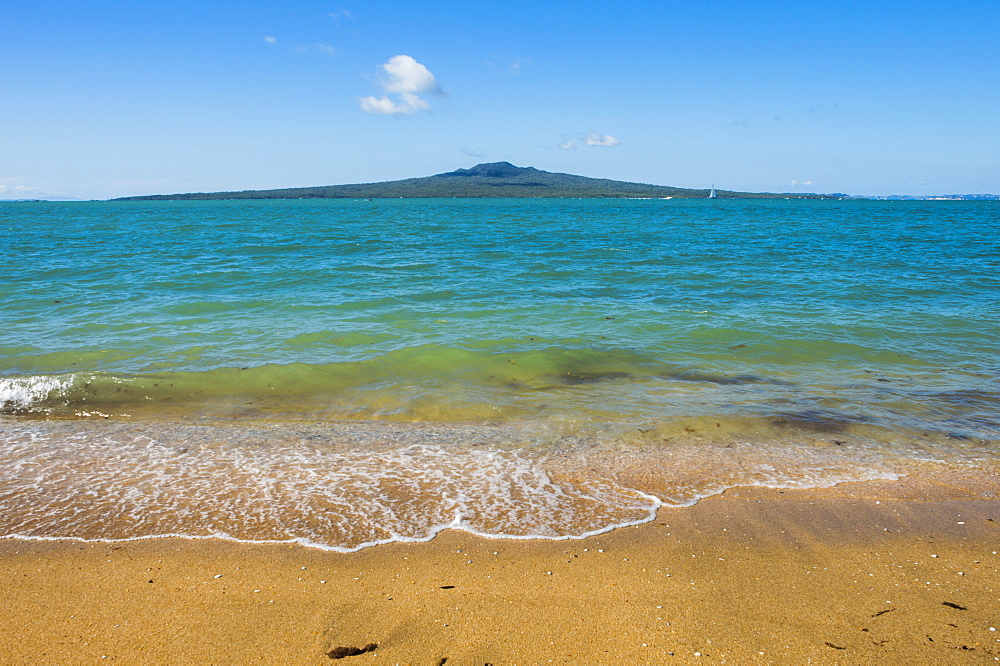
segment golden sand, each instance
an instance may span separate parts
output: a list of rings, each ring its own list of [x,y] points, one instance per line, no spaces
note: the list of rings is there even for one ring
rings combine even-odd
[[[112,543],[0,541],[0,663],[399,663],[428,664],[579,663],[806,663],[992,663],[1000,654],[1000,477],[980,473],[940,475],[904,481],[845,484],[829,490],[785,491],[739,488],[686,509],[663,509],[652,523],[582,540],[492,540],[450,530],[429,543],[391,544],[346,555],[296,546],[168,539]],[[335,662],[328,655],[333,649],[373,644],[378,649]]]

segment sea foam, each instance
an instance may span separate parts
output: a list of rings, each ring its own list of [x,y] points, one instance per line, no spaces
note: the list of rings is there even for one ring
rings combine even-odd
[[[159,421],[125,422],[110,420],[13,422],[0,433],[0,536],[43,539],[122,540],[174,536],[227,539],[248,542],[294,543],[344,552],[393,541],[426,541],[445,529],[456,529],[491,538],[575,539],[653,520],[661,506],[684,507],[735,486],[822,487],[845,481],[899,477],[880,457],[833,446],[813,454],[801,446],[773,447],[694,440],[661,447],[635,446],[620,440],[550,431],[536,423],[517,426],[350,423],[339,424],[251,422],[238,425]]]
[[[55,397],[61,395],[73,385],[74,375],[40,375],[21,377],[0,377],[0,412],[9,413],[23,411],[31,411],[37,408],[39,404],[51,400]]]

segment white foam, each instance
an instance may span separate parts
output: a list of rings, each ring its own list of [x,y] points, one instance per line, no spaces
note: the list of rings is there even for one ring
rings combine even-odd
[[[16,436],[0,449],[0,534],[22,538],[78,538],[86,540],[122,540],[168,536],[227,539],[265,543],[296,543],[346,552],[391,541],[426,541],[447,528],[506,538],[575,538],[653,519],[660,504],[655,497],[602,480],[579,484],[551,478],[537,457],[487,447],[452,451],[435,444],[415,444],[394,448],[337,451],[318,443],[268,441],[266,432],[236,446],[215,442],[192,443],[183,430],[156,436],[112,423],[109,428],[48,433]]]
[[[518,445],[510,437],[527,433],[506,428],[436,428],[410,424],[346,424],[317,428],[263,424],[220,427],[180,424],[111,422],[26,422],[0,431],[0,536],[6,538],[111,542],[156,538],[218,539],[249,543],[294,544],[345,553],[390,542],[426,542],[448,528],[495,539],[581,539],[653,520],[662,507],[684,507],[733,487],[803,488],[830,487],[842,482],[901,477],[879,452],[866,453],[844,447],[794,446],[745,442],[712,447],[702,441],[639,449],[567,439]]]
[[[59,395],[71,387],[74,379],[74,375],[63,376],[45,375],[21,377],[0,377],[0,409],[5,411],[30,410],[38,403],[51,399],[54,394]]]

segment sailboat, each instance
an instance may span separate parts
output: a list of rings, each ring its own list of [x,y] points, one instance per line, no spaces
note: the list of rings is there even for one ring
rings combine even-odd
[[[709,192],[708,198],[713,199],[717,198],[716,189],[715,191],[714,184],[713,183],[710,193]]]

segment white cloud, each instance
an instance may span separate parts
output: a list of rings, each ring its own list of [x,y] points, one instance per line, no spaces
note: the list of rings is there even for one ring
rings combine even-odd
[[[398,99],[383,95],[382,97],[369,96],[359,100],[360,108],[367,113],[385,114],[389,115],[408,114],[429,109],[431,107],[421,95],[428,94],[444,98],[447,94],[440,86],[431,72],[424,65],[407,55],[396,55],[381,66],[388,76],[379,83],[385,92],[395,95]]]
[[[331,56],[336,54],[336,50],[331,46],[321,43],[315,45],[316,50],[323,54]]]
[[[359,101],[361,109],[367,113],[391,115],[405,113],[411,113],[412,111],[405,108],[401,105],[386,97],[377,98],[373,96],[362,98]]]
[[[573,135],[564,134],[561,142],[555,145],[555,148],[562,150],[575,150],[581,146],[592,147],[613,147],[621,143],[618,139],[610,135],[593,132],[583,134]]]
[[[276,38],[272,36],[264,36],[263,38],[266,43],[273,44],[277,42]]]
[[[407,114],[430,109],[429,105],[422,97],[409,93],[402,93],[398,102],[386,96],[378,97],[371,96],[360,99],[360,105],[362,110],[368,113],[392,115]]]
[[[610,135],[602,135],[595,132],[589,132],[585,138],[585,145],[590,146],[594,146],[609,147],[619,145],[621,141]]]
[[[804,186],[812,186],[814,182],[810,180],[804,181],[799,181],[796,179],[791,179],[791,187]]]
[[[460,150],[460,152],[464,155],[477,158],[486,157],[487,153],[480,149],[476,148],[469,148],[467,147]]]
[[[9,194],[23,196],[27,196],[41,191],[39,188],[27,186],[22,184],[16,184],[17,182],[24,179],[16,178],[10,178],[8,179],[2,179],[7,181],[6,183],[0,182],[0,194]]]
[[[348,19],[353,18],[351,12],[345,9],[344,9],[333,12],[328,12],[328,16],[334,19],[338,20],[342,18],[346,18]]]
[[[430,71],[424,65],[407,55],[392,56],[382,67],[388,74],[389,78],[381,84],[387,92],[410,93],[425,93],[441,96],[445,94]]]

